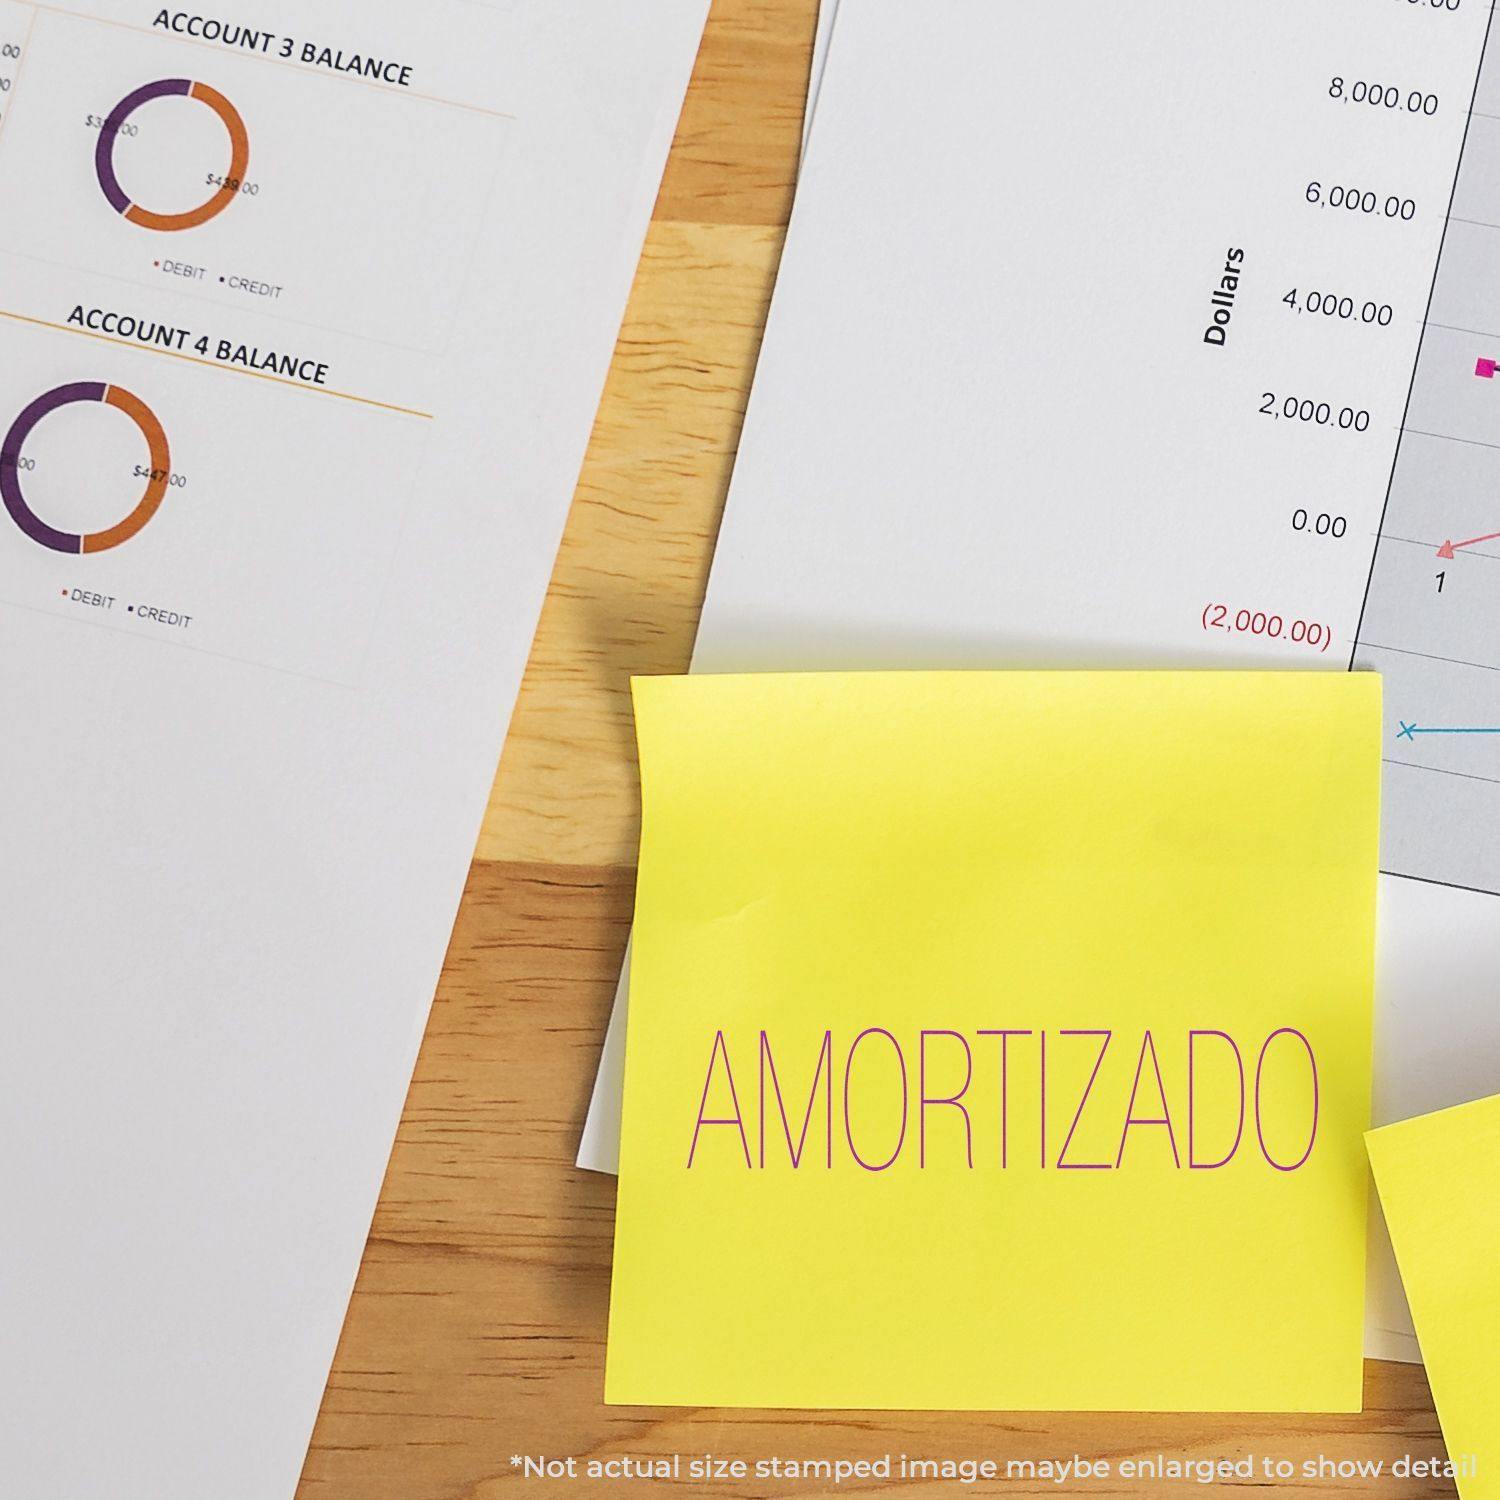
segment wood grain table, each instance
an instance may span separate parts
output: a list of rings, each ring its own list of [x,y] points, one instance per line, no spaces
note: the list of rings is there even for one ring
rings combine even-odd
[[[1422,1370],[1370,1363],[1363,1416],[1284,1418],[800,1414],[606,1408],[601,1399],[615,1185],[571,1165],[629,925],[638,816],[628,677],[685,670],[793,193],[815,10],[814,0],[716,0],[631,299],[299,1494],[301,1500],[497,1500],[511,1495],[645,1493],[650,1485],[526,1480],[511,1456],[709,1454],[728,1456],[1021,1458],[1167,1456],[1376,1459],[1443,1452]],[[661,1492],[746,1496],[863,1492],[1057,1494],[1057,1485],[849,1484],[755,1481],[661,1487]],[[1446,1481],[1288,1481],[1278,1493],[1452,1494]],[[1093,1495],[1202,1493],[1195,1484],[1124,1485],[1113,1479],[1080,1487]]]

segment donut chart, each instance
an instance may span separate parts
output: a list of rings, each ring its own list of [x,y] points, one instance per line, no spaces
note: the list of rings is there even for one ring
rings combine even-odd
[[[165,432],[152,410],[136,396],[121,387],[98,383],[75,383],[57,387],[34,400],[15,419],[0,446],[0,497],[13,522],[25,536],[42,546],[58,552],[76,555],[105,552],[133,538],[149,523],[159,507],[169,484],[170,454]],[[124,413],[136,424],[147,443],[150,456],[150,475],[145,491],[132,511],[116,524],[104,530],[88,533],[70,533],[53,528],[33,511],[24,494],[20,479],[22,450],[29,435],[43,418],[63,407],[100,402]]]
[[[244,121],[233,104],[223,95],[206,84],[187,79],[162,79],[142,86],[123,97],[108,115],[100,131],[95,153],[96,172],[101,190],[112,207],[128,221],[151,230],[171,232],[195,228],[213,219],[235,200],[249,165],[249,140]],[[170,97],[189,97],[206,105],[218,116],[228,132],[231,148],[230,164],[221,187],[199,207],[176,214],[158,213],[132,201],[122,188],[115,170],[114,155],[120,130],[134,112],[151,101]]]

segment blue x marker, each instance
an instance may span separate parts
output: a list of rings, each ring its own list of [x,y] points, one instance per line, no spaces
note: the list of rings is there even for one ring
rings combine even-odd
[[[1414,741],[1418,735],[1500,735],[1500,727],[1425,727],[1399,720],[1400,728],[1397,738]]]

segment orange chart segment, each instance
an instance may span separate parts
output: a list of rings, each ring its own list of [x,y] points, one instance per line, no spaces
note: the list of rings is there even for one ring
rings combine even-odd
[[[196,228],[217,216],[235,199],[245,181],[250,152],[248,132],[242,117],[229,98],[207,84],[187,79],[160,79],[130,92],[113,108],[101,129],[95,153],[96,172],[101,190],[113,208],[130,222],[154,231],[173,232]],[[209,106],[224,124],[231,144],[230,165],[217,191],[198,207],[176,214],[160,213],[133,202],[120,184],[113,159],[120,131],[137,109],[154,100],[173,97],[188,97]]]
[[[166,434],[154,413],[138,397],[120,387],[107,386],[104,401],[129,416],[140,429],[148,444],[150,474],[145,492],[133,511],[114,526],[105,530],[83,535],[82,550],[84,554],[106,551],[129,540],[148,524],[159,507],[168,487],[170,472],[170,455]]]

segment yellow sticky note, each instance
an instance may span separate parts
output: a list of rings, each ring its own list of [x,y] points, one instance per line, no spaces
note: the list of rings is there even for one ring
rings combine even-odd
[[[1459,1493],[1466,1500],[1492,1500],[1500,1495],[1500,1244],[1500,1096],[1382,1128],[1367,1135],[1369,1157],[1412,1314]]]
[[[1377,872],[1380,688],[1374,676],[1267,673],[950,673],[648,679],[635,684],[644,816],[627,1040],[626,1091],[606,1392],[611,1403],[792,1407],[1004,1409],[1358,1410],[1361,1392],[1374,902]]]

